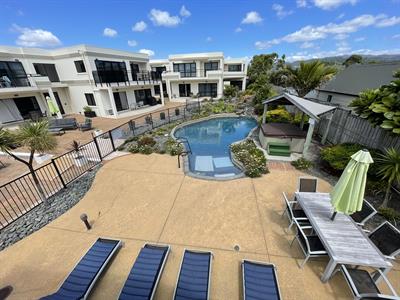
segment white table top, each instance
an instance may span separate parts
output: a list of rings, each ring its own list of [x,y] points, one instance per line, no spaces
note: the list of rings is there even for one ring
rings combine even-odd
[[[330,195],[327,193],[304,193],[296,192],[296,199],[303,209],[309,220],[313,228],[319,237],[330,257],[338,263],[343,264],[367,266],[378,268],[389,268],[393,266],[383,255],[370,240],[362,230],[350,217],[338,212],[333,222],[330,218],[333,212],[333,208],[330,201]]]

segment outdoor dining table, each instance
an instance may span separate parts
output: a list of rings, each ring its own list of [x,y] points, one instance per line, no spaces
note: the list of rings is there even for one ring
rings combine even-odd
[[[330,260],[321,278],[323,282],[328,281],[339,264],[353,265],[358,266],[364,266],[381,269],[385,273],[391,269],[392,265],[367,236],[363,230],[354,222],[350,216],[338,212],[333,222],[330,218],[333,212],[333,208],[331,204],[329,193],[312,193],[296,192],[295,196],[299,204],[304,211],[313,229],[320,239],[326,250],[330,258]]]

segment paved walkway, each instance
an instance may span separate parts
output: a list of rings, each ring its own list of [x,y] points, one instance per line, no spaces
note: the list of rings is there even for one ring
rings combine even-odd
[[[271,168],[271,173],[257,179],[247,178],[222,182],[200,180],[185,176],[177,166],[176,157],[153,154],[148,156],[131,154],[111,160],[100,170],[90,191],[75,207],[39,231],[10,247],[0,252],[1,271],[0,276],[0,286],[14,285],[15,291],[10,299],[33,299],[54,292],[79,259],[98,237],[108,237],[122,239],[125,244],[93,291],[91,299],[116,299],[118,294],[141,247],[146,242],[157,242],[171,244],[171,250],[155,299],[171,299],[173,292],[184,248],[211,250],[214,254],[211,283],[211,299],[240,299],[241,290],[240,261],[246,258],[276,263],[283,299],[305,299],[309,300],[350,299],[349,290],[340,273],[324,285],[319,279],[327,263],[327,259],[312,259],[302,270],[298,266],[303,257],[297,245],[288,247],[293,235],[285,233],[283,228],[287,226],[287,220],[281,218],[282,207],[281,191],[287,191],[292,195],[295,190],[298,176],[302,174],[296,170]],[[93,230],[87,231],[78,216],[85,211],[93,225]],[[389,274],[395,286],[400,291],[400,269],[398,268]],[[328,191],[330,187],[324,180],[319,183],[319,191]],[[239,245],[240,251],[234,251],[234,245]]]

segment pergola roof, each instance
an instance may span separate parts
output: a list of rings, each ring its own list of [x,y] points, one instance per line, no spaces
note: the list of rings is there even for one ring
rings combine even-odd
[[[274,97],[264,101],[263,104],[268,104],[273,102],[277,102],[277,104],[282,105],[294,105],[300,110],[306,114],[313,119],[318,120],[320,116],[328,112],[332,111],[336,109],[336,107],[321,104],[293,95],[286,93],[282,94]]]

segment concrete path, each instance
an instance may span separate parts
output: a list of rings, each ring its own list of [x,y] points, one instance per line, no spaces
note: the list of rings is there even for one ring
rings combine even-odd
[[[54,292],[79,259],[98,237],[109,237],[124,240],[124,245],[92,293],[91,299],[116,299],[118,294],[141,247],[146,242],[159,242],[171,245],[171,251],[155,299],[171,299],[174,289],[184,248],[211,250],[214,254],[211,284],[211,299],[240,299],[241,289],[240,262],[244,258],[266,261],[276,264],[283,299],[351,299],[349,290],[340,273],[324,285],[319,279],[327,263],[326,259],[311,260],[302,270],[298,266],[303,257],[297,245],[288,247],[293,235],[285,233],[283,228],[287,226],[287,220],[281,217],[283,206],[280,192],[285,191],[292,195],[296,188],[297,178],[301,173],[290,168],[273,168],[271,173],[257,179],[247,178],[221,182],[200,180],[185,176],[177,166],[176,157],[154,154],[149,156],[141,155],[129,155],[117,158],[107,163],[99,172],[91,189],[81,201],[69,211],[42,229],[14,245],[0,252],[0,286],[13,285],[15,290],[10,299],[33,299]],[[81,213],[87,213],[94,227],[88,232],[79,218]],[[398,291],[400,284],[400,272],[398,268],[389,274]],[[319,183],[319,191],[327,191],[331,188],[324,180]],[[235,245],[240,247],[239,251],[234,250]]]

